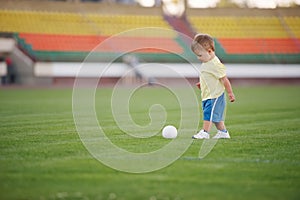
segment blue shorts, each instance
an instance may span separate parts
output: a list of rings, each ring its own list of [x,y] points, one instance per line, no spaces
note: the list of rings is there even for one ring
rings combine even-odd
[[[225,97],[224,92],[222,95],[217,98],[211,99],[209,99],[202,101],[203,117],[204,120],[207,121],[217,122],[224,121],[224,113],[226,101],[225,102]]]

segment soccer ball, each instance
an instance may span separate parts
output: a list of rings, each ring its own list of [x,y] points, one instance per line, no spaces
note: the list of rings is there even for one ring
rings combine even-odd
[[[165,126],[162,131],[162,136],[165,138],[169,139],[173,139],[177,137],[177,131],[176,127],[175,127],[171,125],[167,125],[169,126]]]

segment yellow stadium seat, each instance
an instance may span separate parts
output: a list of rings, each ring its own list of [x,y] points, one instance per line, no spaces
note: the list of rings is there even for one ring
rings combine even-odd
[[[89,14],[58,12],[25,11],[0,10],[0,32],[12,32],[35,33],[61,34],[80,35],[99,35],[99,34],[108,36],[120,33],[127,30],[145,27],[152,27],[171,28],[161,16],[151,16],[145,15],[141,16],[133,15],[111,15]],[[158,34],[157,37],[175,37],[177,34]],[[154,36],[147,33],[141,33],[141,36]]]
[[[198,32],[205,32],[210,34],[215,37],[220,38],[279,38],[277,37],[285,38],[289,37],[288,33],[277,17],[223,17],[225,16],[219,17],[213,17],[193,16],[189,18],[192,24]]]

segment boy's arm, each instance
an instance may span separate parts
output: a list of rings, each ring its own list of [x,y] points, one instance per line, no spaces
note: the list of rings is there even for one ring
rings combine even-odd
[[[234,102],[235,101],[235,97],[232,89],[231,84],[228,78],[227,77],[226,75],[225,77],[224,77],[220,79],[224,86],[228,94],[228,95],[230,102]]]

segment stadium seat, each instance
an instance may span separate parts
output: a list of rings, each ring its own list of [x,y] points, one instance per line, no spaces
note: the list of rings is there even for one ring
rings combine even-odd
[[[223,52],[224,57],[228,57],[228,55],[250,55],[248,56],[263,54],[271,54],[285,55],[289,54],[299,58],[300,50],[300,27],[300,17],[284,17],[284,22],[278,17],[273,16],[265,17],[261,16],[257,17],[250,16],[236,17],[229,17],[193,16],[189,19],[198,32],[210,33],[220,45]]]
[[[137,52],[144,53],[153,53],[166,54],[177,53],[182,54],[184,50],[176,40],[177,35],[176,32],[159,30],[159,28],[166,29],[171,29],[167,22],[161,16],[139,15],[114,15],[88,14],[57,12],[47,12],[0,10],[0,15],[1,19],[0,26],[0,32],[11,32],[16,33],[17,40],[21,42],[23,48],[32,50],[28,53],[36,52],[32,56],[42,60],[44,56],[40,57],[44,51],[47,56],[51,52],[70,52],[71,54],[75,52],[80,53],[85,56],[88,52],[92,50],[105,40],[112,36],[122,33],[122,36],[115,37],[113,45],[102,45],[101,48],[97,48],[96,51],[109,53],[118,52],[125,52],[130,49],[143,46],[147,48],[137,50]],[[158,29],[148,30],[143,30],[144,27],[158,27]],[[161,48],[153,48],[153,44],[159,44]],[[136,31],[124,32],[130,29],[136,29]],[[54,58],[55,53],[50,56],[50,60]],[[167,52],[161,49],[167,49],[172,52]],[[49,57],[46,56],[49,61]]]
[[[105,56],[115,52],[125,52],[136,47],[148,47],[136,50],[147,58],[162,58],[162,60],[167,60],[171,57],[175,58],[176,54],[193,56],[188,47],[178,36],[175,31],[161,31],[159,28],[164,29],[173,29],[162,16],[155,15],[133,14],[104,14],[60,12],[34,11],[10,10],[0,10],[0,32],[5,33],[14,33],[19,45],[30,55],[38,60],[81,60],[92,50],[111,36],[118,35],[114,45],[103,45],[99,48],[94,49],[98,52],[104,53]],[[275,16],[215,16],[189,16],[188,20],[197,32],[203,32],[208,33],[215,38],[218,53],[223,60],[229,62],[235,62],[239,60],[253,62],[259,57],[266,59],[258,62],[274,62],[271,56],[264,56],[275,54],[280,59],[287,55],[294,58],[292,62],[299,62],[300,46],[300,17],[294,16],[279,17]],[[167,52],[157,49],[154,44],[160,44],[161,49],[167,49],[172,52]],[[143,30],[144,27],[159,27],[157,29]],[[135,31],[126,31],[130,29],[135,29]],[[122,37],[118,34],[122,33]],[[279,62],[277,58],[276,63]]]

